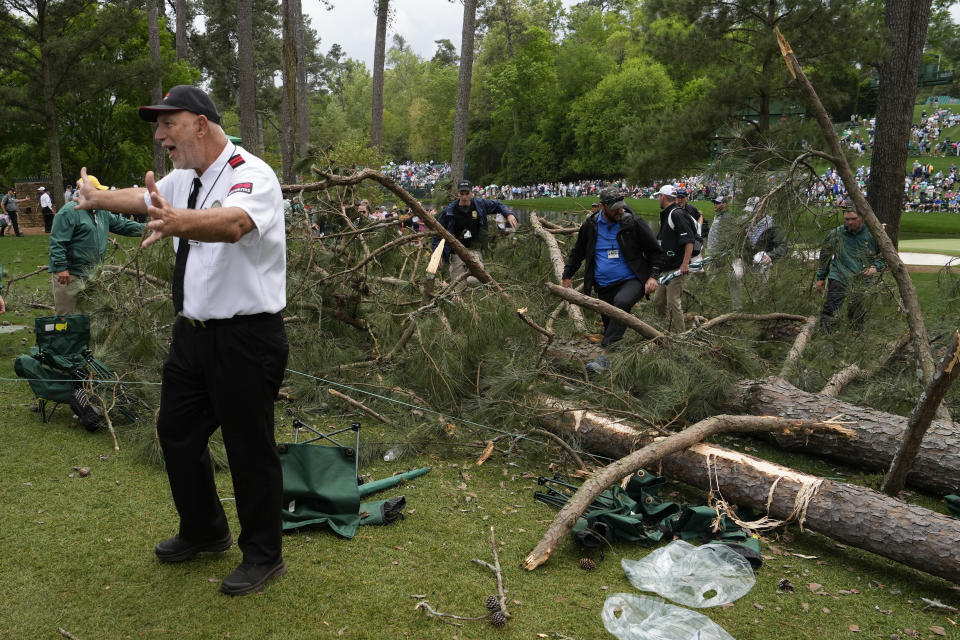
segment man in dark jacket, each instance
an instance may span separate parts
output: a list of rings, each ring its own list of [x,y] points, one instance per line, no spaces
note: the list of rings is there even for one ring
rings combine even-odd
[[[496,216],[499,212],[511,228],[516,229],[518,221],[512,211],[499,201],[472,197],[472,184],[464,179],[458,185],[458,199],[445,207],[437,218],[439,223],[443,226],[467,248],[471,251],[474,258],[482,265],[482,256],[480,250],[485,242],[487,235],[488,216]],[[444,261],[448,262],[451,282],[455,281],[468,270],[461,258],[451,250],[450,245],[445,245],[443,252]],[[476,286],[480,281],[470,275],[465,279],[469,286]],[[433,240],[434,249],[439,243],[440,236],[435,236]]]
[[[598,298],[628,313],[640,298],[657,290],[662,253],[650,227],[645,221],[636,216],[615,187],[605,187],[600,194],[601,212],[590,215],[579,229],[576,243],[568,255],[562,277],[562,286],[572,288],[571,279],[585,260],[583,291],[588,296],[594,288]],[[602,315],[605,330],[601,345],[608,346],[621,339],[625,331],[623,324]]]
[[[667,319],[669,331],[683,331],[684,321],[681,301],[684,283],[690,270],[690,262],[697,237],[696,223],[684,209],[678,206],[675,188],[671,185],[664,185],[657,193],[661,208],[660,225],[657,236],[664,254],[663,272],[678,271],[680,276],[674,278],[657,291],[653,304],[659,315]]]

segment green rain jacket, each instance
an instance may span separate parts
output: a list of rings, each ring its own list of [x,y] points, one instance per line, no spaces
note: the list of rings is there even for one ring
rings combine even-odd
[[[816,280],[833,279],[844,285],[848,285],[852,278],[859,275],[871,266],[875,266],[878,272],[882,272],[886,266],[875,239],[864,224],[856,234],[849,231],[842,225],[827,233],[820,248],[819,263]]]
[[[70,201],[62,207],[54,218],[49,243],[49,271],[54,274],[67,270],[75,276],[83,276],[90,267],[102,260],[106,252],[109,232],[127,236],[140,236],[146,224],[131,221],[106,210],[91,210],[77,209],[75,201]]]

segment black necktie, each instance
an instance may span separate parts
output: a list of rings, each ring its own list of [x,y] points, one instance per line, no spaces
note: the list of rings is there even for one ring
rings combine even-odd
[[[184,288],[184,279],[187,260],[189,249],[189,241],[184,238],[179,238],[179,242],[176,257],[173,280],[172,293],[174,308],[176,314],[180,314],[183,308]],[[195,209],[198,196],[202,183],[199,178],[194,178],[187,203],[187,209]]]

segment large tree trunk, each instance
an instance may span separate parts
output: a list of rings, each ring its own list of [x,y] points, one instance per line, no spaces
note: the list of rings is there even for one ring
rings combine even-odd
[[[451,176],[454,189],[465,176],[465,158],[467,142],[467,132],[474,51],[474,38],[476,18],[476,0],[464,0],[459,76],[455,119],[452,144]]]
[[[282,181],[287,184],[296,183],[293,168],[295,153],[295,134],[296,122],[294,110],[295,104],[296,65],[294,47],[294,20],[291,14],[290,0],[282,0],[283,28],[283,52],[281,102],[281,132],[280,136],[281,154],[281,171]]]
[[[152,104],[158,104],[163,99],[162,72],[159,32],[159,15],[162,11],[161,0],[147,0],[146,4],[150,57],[156,78],[151,90],[151,96]],[[165,175],[166,165],[166,154],[162,146],[157,140],[153,140],[153,168],[155,177],[157,181]],[[153,123],[152,130],[156,130],[157,123]]]
[[[55,211],[63,205],[63,187],[64,183],[60,152],[60,143],[57,125],[58,121],[52,86],[52,72],[49,59],[46,50],[41,51],[41,65],[43,96],[43,109],[48,138],[49,152],[49,157],[51,168],[51,179],[53,187],[51,197],[54,203]],[[48,45],[43,40],[43,35],[41,35],[41,47],[45,49]]]
[[[664,457],[658,466],[650,465],[650,470],[706,490],[718,491],[728,503],[765,511],[769,500],[769,516],[783,520],[797,519],[797,492],[816,490],[806,503],[802,521],[804,527],[838,541],[882,556],[931,574],[956,582],[960,581],[960,520],[918,507],[865,488],[818,478],[750,456],[716,446],[701,443],[681,452]],[[585,449],[607,456],[622,458],[649,441],[649,435],[622,422],[601,416],[601,422],[593,423],[590,412],[574,411],[562,413],[554,411],[541,418],[541,423],[555,433],[576,438]],[[616,421],[616,430],[606,427]]]
[[[383,131],[383,98],[385,51],[387,24],[389,9],[389,0],[378,0],[376,12],[377,18],[374,59],[372,101],[371,138],[370,145],[379,149],[382,145]]]
[[[176,55],[178,61],[186,59],[188,54],[187,43],[187,0],[176,0],[176,15],[175,38]]]
[[[871,170],[867,185],[868,200],[879,221],[886,224],[886,232],[896,247],[898,243],[899,228],[903,205],[903,189],[910,131],[925,38],[930,16],[931,0],[887,0],[885,4],[885,25],[889,53],[879,66],[880,83],[874,141],[871,160]]]
[[[240,131],[244,147],[256,153],[260,151],[259,132],[256,107],[256,78],[254,60],[253,21],[253,0],[236,0],[237,18],[238,55],[239,77],[239,109]]]
[[[885,471],[889,468],[908,424],[908,418],[848,403],[841,400],[802,391],[781,378],[768,378],[762,380],[741,382],[724,410],[755,415],[772,415],[800,419],[824,419],[839,416],[857,434],[854,440],[841,440],[824,433],[801,437],[776,436],[776,441],[786,448],[823,456],[870,470]],[[926,433],[911,471],[906,478],[909,485],[940,496],[960,490],[960,430],[952,423],[934,421]]]
[[[308,156],[310,131],[309,122],[307,81],[305,57],[304,29],[301,0],[290,0],[291,11],[295,21],[294,48],[296,63],[296,104],[295,108],[297,120],[297,152],[300,158]]]

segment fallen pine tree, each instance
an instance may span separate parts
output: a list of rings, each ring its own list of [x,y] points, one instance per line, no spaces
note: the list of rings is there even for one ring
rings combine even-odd
[[[884,471],[888,469],[907,428],[908,418],[856,405],[825,395],[806,392],[777,376],[754,381],[744,381],[737,385],[726,408],[729,412],[757,415],[771,415],[804,420],[821,419],[840,416],[856,434],[855,440],[840,439],[828,433],[815,433],[802,437],[791,435],[775,435],[774,440],[783,447],[830,458],[868,469]],[[960,429],[953,423],[934,421],[925,436],[906,482],[912,486],[940,496],[960,491]]]
[[[665,442],[683,436],[685,431],[655,443],[651,433],[599,413],[574,409],[562,410],[563,402],[552,400],[545,403],[547,411],[540,419],[542,425],[557,434],[577,440],[586,450],[619,459],[610,466],[597,472],[558,514],[538,545],[526,558],[524,566],[531,570],[546,561],[571,528],[577,517],[594,498],[593,491],[603,491],[609,484],[602,474],[615,475],[614,482],[639,468],[625,464],[625,458],[676,480],[713,492],[730,504],[766,512],[765,527],[796,521],[804,527],[838,541],[896,561],[927,573],[960,583],[960,521],[859,486],[816,477],[715,445],[685,442],[687,447],[665,455]],[[709,421],[745,419],[741,416],[718,416],[700,422],[687,430],[700,428]],[[796,424],[811,424],[797,419]]]

